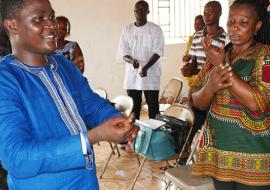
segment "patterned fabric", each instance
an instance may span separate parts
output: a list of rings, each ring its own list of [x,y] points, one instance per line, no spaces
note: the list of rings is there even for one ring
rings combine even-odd
[[[50,63],[50,67],[37,68],[33,69],[33,67],[30,67],[15,59],[13,61],[11,64],[15,65],[39,77],[43,84],[47,89],[55,104],[60,114],[62,119],[65,123],[71,135],[77,135],[82,132],[86,132],[87,130],[85,125],[82,119],[79,114],[76,106],[74,101],[66,89],[61,78],[57,72],[58,65],[53,57],[48,57],[48,59]]]
[[[256,112],[252,112],[242,105],[237,98],[232,95],[228,89],[220,90],[214,97],[211,104],[203,137],[198,152],[196,164],[193,171],[194,175],[204,175],[211,176],[221,181],[233,181],[249,185],[261,186],[266,185],[270,185],[270,119],[270,104],[269,100],[270,90],[270,83],[262,80],[266,74],[264,71],[265,66],[269,64],[269,58],[270,52],[268,46],[257,44],[238,56],[230,63],[233,71],[244,81],[250,84],[253,89],[253,95],[260,110]],[[192,93],[200,89],[207,81],[212,68],[211,63],[207,62],[192,85],[191,92]],[[228,56],[230,49],[225,55]]]
[[[254,185],[269,185],[270,173],[270,163],[269,154],[247,154],[238,152],[226,151],[222,151],[212,147],[208,147],[210,148],[205,148],[205,151],[199,151],[197,155],[197,161],[196,159],[197,164],[194,168],[193,173],[196,175],[203,173],[203,174],[208,176],[212,176],[219,180],[224,181],[236,181],[243,184]],[[208,164],[202,164],[207,163]]]
[[[55,53],[64,55],[66,58],[72,61],[74,60],[74,55],[75,47],[77,46],[77,42],[71,41],[69,41],[65,46],[61,48],[57,48],[55,52]]]
[[[205,52],[203,49],[202,43],[202,39],[207,35],[206,26],[204,29],[195,33],[193,39],[189,54],[190,55],[196,57],[197,63],[197,68],[201,70],[206,60],[206,57]],[[222,27],[220,29],[216,34],[212,36],[212,40],[211,45],[214,47],[221,47],[222,45],[226,45],[229,41],[227,34]]]

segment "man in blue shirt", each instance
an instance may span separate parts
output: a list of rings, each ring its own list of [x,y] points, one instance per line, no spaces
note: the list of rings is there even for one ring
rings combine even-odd
[[[8,172],[8,185],[10,190],[32,190],[65,189],[95,190],[99,189],[96,174],[94,155],[90,145],[100,141],[110,141],[114,142],[131,141],[139,129],[133,125],[133,116],[125,118],[106,101],[92,91],[87,81],[76,67],[61,55],[52,55],[56,48],[55,44],[57,27],[53,10],[48,0],[1,0],[1,14],[10,39],[13,54],[3,58],[0,63],[0,159],[4,167]]]

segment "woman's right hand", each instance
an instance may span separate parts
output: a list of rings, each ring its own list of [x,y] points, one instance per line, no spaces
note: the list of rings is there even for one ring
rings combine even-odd
[[[207,58],[212,64],[216,66],[220,65],[224,65],[225,59],[225,55],[224,46],[222,45],[221,47],[217,48],[213,48],[211,45],[212,40],[210,36],[206,36],[202,41],[202,45],[205,52]]]
[[[228,65],[223,66],[219,65],[220,66],[214,66],[211,72],[210,73],[209,78],[206,84],[206,86],[209,90],[210,92],[214,94],[220,90],[232,86],[232,76],[233,72],[230,66]]]

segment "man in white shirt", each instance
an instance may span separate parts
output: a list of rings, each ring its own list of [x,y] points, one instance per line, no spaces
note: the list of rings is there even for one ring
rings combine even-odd
[[[147,16],[149,13],[149,6],[147,2],[140,0],[135,5],[134,11],[136,20],[135,23],[130,24],[124,28],[120,39],[118,53],[118,59],[124,60],[126,63],[126,73],[124,83],[124,89],[126,89],[129,96],[133,98],[134,102],[134,106],[133,111],[136,115],[136,119],[140,119],[140,114],[142,98],[142,91],[144,92],[145,98],[148,105],[149,111],[149,118],[154,118],[159,112],[159,94],[161,71],[160,57],[164,57],[164,38],[163,33],[160,27],[153,23],[147,21]]]

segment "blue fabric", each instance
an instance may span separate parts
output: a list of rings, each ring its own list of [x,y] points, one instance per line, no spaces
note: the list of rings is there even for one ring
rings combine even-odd
[[[40,74],[46,70],[48,74],[53,70],[57,73],[66,90],[75,104],[74,110],[77,110],[82,119],[84,124],[89,128],[95,127],[104,121],[114,117],[118,117],[121,114],[111,106],[107,100],[101,98],[91,90],[87,81],[73,64],[60,55],[52,55],[47,58],[50,60],[51,65],[44,67],[30,67],[16,60],[12,55],[7,55],[0,62],[0,158],[4,167],[8,170],[8,182],[10,190],[38,190],[70,189],[93,190],[99,189],[96,174],[96,170],[95,166],[90,170],[85,169],[85,160],[82,151],[80,136],[78,133],[71,134],[64,120],[64,116],[60,114],[59,109],[44,83],[40,78]],[[52,80],[50,76],[45,79]]]

